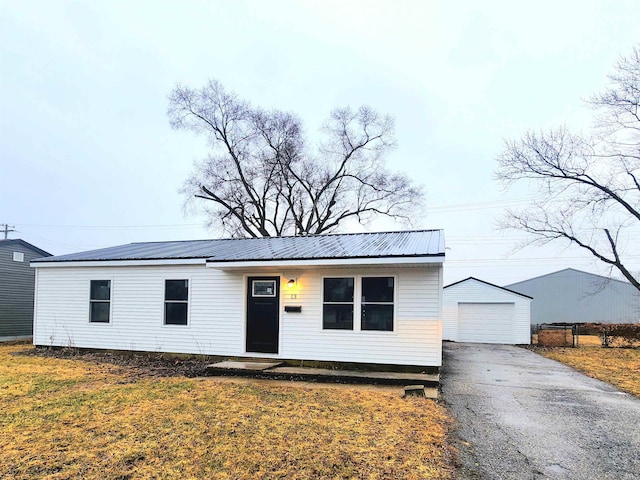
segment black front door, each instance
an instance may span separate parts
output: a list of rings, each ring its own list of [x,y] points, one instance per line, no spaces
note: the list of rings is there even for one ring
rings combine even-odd
[[[278,353],[279,321],[279,277],[249,277],[247,288],[247,314],[246,347],[247,352],[272,353]]]

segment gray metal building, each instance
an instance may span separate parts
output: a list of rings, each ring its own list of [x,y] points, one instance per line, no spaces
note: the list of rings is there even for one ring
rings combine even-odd
[[[630,283],[570,268],[504,286],[506,288],[533,297],[531,304],[531,324],[563,322],[575,323],[586,322],[613,323],[639,323],[640,315],[640,293]]]
[[[21,239],[0,239],[0,340],[32,336],[33,330],[33,312],[35,277],[35,269],[30,267],[30,263],[33,259],[50,256],[48,252],[38,248]]]

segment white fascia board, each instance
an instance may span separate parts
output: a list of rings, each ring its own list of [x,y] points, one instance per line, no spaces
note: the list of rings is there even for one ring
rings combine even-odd
[[[206,262],[207,268],[213,268],[222,270],[264,267],[275,267],[273,268],[286,267],[340,266],[344,265],[349,266],[390,265],[426,265],[441,264],[445,261],[443,256],[433,256],[429,257],[392,257],[368,258],[317,259],[297,260],[261,261]]]
[[[93,261],[65,261],[43,262],[31,262],[29,266],[37,268],[51,268],[74,267],[110,267],[131,266],[186,265],[205,265],[207,259],[158,259],[156,260],[115,260]]]

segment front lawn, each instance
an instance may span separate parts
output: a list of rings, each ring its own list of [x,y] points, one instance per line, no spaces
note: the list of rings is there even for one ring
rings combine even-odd
[[[534,351],[549,358],[559,361],[576,369],[590,376],[612,384],[622,390],[640,397],[640,350],[636,349],[610,348],[602,348],[598,346],[583,346],[578,348],[534,347]]]
[[[30,345],[1,345],[0,350],[0,478],[33,479],[132,479],[136,478],[295,479],[349,478],[384,479],[451,478],[453,471],[452,449],[446,444],[446,435],[450,422],[443,407],[433,401],[415,397],[401,398],[400,389],[392,391],[340,386],[308,386],[251,380],[221,381],[211,378],[194,378],[145,375],[141,368],[34,355]]]

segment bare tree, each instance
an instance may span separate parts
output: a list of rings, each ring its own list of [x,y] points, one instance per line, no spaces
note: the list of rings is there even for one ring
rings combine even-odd
[[[501,226],[521,230],[533,234],[533,243],[543,243],[563,239],[581,247],[603,262],[618,270],[632,284],[640,291],[640,280],[628,267],[627,246],[637,242],[636,238],[640,224],[640,47],[635,47],[630,55],[619,60],[609,78],[609,84],[603,92],[591,98],[587,103],[595,112],[595,127],[587,134],[573,134],[565,127],[540,133],[528,132],[520,140],[507,140],[503,151],[498,158],[497,178],[508,186],[523,179],[538,187],[537,200],[523,210],[508,210]]]
[[[344,220],[354,219],[364,225],[379,215],[410,222],[412,212],[420,207],[424,193],[406,175],[389,172],[382,159],[395,145],[393,120],[388,116],[381,116],[367,106],[354,111],[348,108],[334,109],[323,129],[326,138],[314,154],[309,151],[300,118],[290,113],[256,108],[229,92],[217,81],[211,81],[198,90],[178,85],[170,92],[168,115],[173,128],[190,130],[207,136],[211,149],[209,157],[196,163],[182,190],[190,203],[194,198],[210,201],[206,210],[211,226],[220,226],[232,236],[279,236],[287,234],[318,234],[335,231]]]

